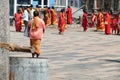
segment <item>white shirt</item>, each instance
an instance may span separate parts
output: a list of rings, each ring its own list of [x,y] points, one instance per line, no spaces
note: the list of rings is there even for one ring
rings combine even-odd
[[[30,11],[30,19],[34,18],[33,17],[33,12],[36,10],[33,9],[31,10]]]
[[[24,10],[24,13],[22,17],[24,21],[29,21],[28,15],[29,15],[27,10]]]

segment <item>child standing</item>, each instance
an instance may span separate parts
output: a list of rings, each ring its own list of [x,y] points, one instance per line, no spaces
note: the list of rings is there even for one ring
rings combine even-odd
[[[117,34],[117,27],[118,19],[116,14],[112,20],[112,35],[113,33]]]

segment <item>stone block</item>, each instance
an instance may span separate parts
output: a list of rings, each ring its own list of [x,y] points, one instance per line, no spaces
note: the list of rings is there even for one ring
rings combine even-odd
[[[23,57],[11,57],[9,58],[10,64],[10,79],[8,80],[48,80],[48,62],[46,58],[37,58]]]

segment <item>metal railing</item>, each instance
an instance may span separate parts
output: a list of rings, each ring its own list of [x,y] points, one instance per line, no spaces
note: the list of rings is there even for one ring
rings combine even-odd
[[[85,8],[86,5],[82,5],[81,7],[72,13],[73,14],[74,14],[80,10],[80,9]]]

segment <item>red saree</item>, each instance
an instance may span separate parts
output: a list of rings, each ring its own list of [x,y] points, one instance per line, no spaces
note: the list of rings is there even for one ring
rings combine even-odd
[[[15,20],[15,26],[16,32],[21,32],[21,14],[17,13],[16,12],[14,16]]]
[[[72,9],[71,8],[67,8],[67,24],[72,24]]]
[[[88,26],[88,14],[86,13],[84,13],[82,17],[82,23],[83,31],[86,31]]]
[[[64,27],[67,28],[66,25],[66,11],[63,12],[64,23]]]
[[[112,34],[110,32],[110,28],[111,16],[109,13],[106,13],[105,20],[105,34],[110,35],[108,34]]]
[[[116,35],[117,30],[117,26],[118,20],[115,16],[115,18],[113,18],[112,23],[112,34],[113,32],[114,30]]]
[[[58,27],[60,35],[62,33],[64,33],[65,26],[64,22],[63,13],[61,11],[59,14],[59,18]]]

